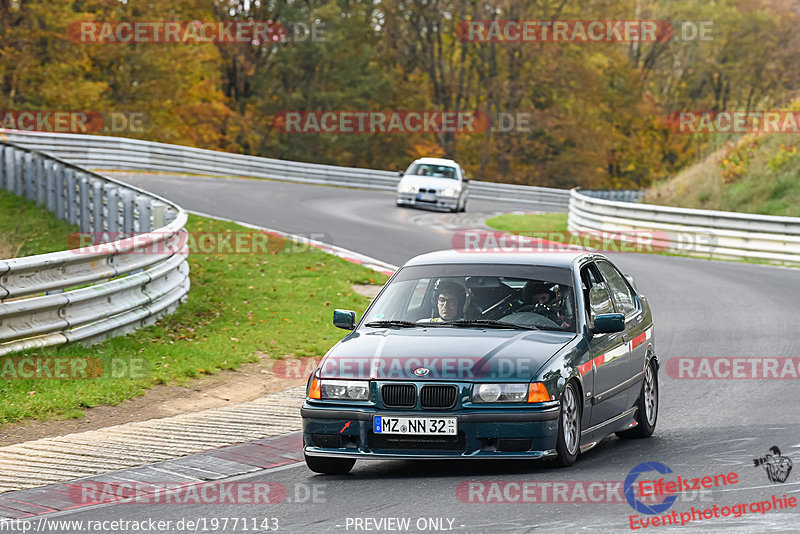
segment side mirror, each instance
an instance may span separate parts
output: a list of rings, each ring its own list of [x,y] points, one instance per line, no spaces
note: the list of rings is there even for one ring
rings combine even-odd
[[[405,172],[403,171],[398,171],[398,176],[402,178],[405,174]]]
[[[625,322],[624,315],[620,313],[612,313],[608,314],[601,314],[596,316],[594,320],[593,331],[596,333],[612,333],[624,331],[625,327]]]
[[[462,181],[462,183],[469,183],[470,180],[467,178],[463,178]]]
[[[336,309],[333,314],[333,322],[334,326],[347,330],[354,330],[356,322],[356,312],[348,310]]]

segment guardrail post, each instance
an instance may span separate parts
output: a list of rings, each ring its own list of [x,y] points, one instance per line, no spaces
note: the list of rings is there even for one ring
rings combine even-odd
[[[107,221],[108,232],[114,233],[119,232],[119,191],[117,187],[106,185]]]
[[[76,171],[70,168],[66,170],[65,175],[64,204],[65,202],[67,218],[66,219],[69,224],[78,224],[78,217],[76,208],[77,204],[76,199]]]
[[[46,176],[45,180],[46,192],[46,209],[51,212],[56,212],[56,191],[57,175],[60,171],[60,164],[56,162],[53,162],[46,166]]]
[[[5,147],[5,167],[6,171],[5,187],[7,191],[12,192],[16,190],[15,182],[17,181],[16,172],[17,166],[16,168],[15,153],[16,151],[13,147]]]
[[[56,217],[60,220],[66,220],[66,207],[64,199],[64,193],[66,185],[66,173],[67,169],[59,163],[55,170],[54,177],[54,193],[55,211]]]
[[[45,206],[47,201],[47,173],[48,169],[51,165],[51,162],[37,158],[36,160],[36,185],[37,183],[36,192],[36,201],[39,206]]]
[[[5,156],[7,147],[0,145],[0,188],[6,189],[5,181],[6,183],[5,177],[6,173]]]
[[[150,232],[152,228],[151,222],[152,210],[151,200],[143,196],[137,196],[136,201],[136,205],[138,209],[138,231],[142,233]]]
[[[135,231],[134,224],[134,194],[129,191],[123,191],[121,195],[123,208],[123,226],[122,231],[128,233],[132,233]]]
[[[166,205],[160,202],[153,202],[152,206],[153,228],[157,229],[162,227],[166,225],[165,218],[167,207]]]
[[[103,199],[103,187],[101,181],[92,179],[91,181],[92,199],[92,219],[94,232],[100,233],[104,231],[104,219],[105,219],[103,210],[104,206]]]
[[[33,157],[31,153],[22,153],[21,156],[22,179],[18,181],[18,195],[23,196],[29,200],[35,200],[35,196],[31,195],[33,189],[32,185],[33,179]]]
[[[79,189],[79,228],[81,232],[88,232],[91,230],[90,219],[90,187],[89,180],[85,175],[81,175],[77,178]]]

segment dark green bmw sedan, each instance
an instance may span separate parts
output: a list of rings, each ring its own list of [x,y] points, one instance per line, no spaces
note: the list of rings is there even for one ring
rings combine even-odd
[[[352,331],[329,351],[309,379],[306,400],[302,408],[304,449],[307,466],[318,473],[347,473],[358,459],[546,458],[561,466],[571,465],[577,457],[614,432],[621,437],[648,437],[654,432],[658,411],[658,361],[655,353],[652,315],[646,299],[606,256],[582,252],[469,254],[455,250],[420,255],[406,263],[386,284],[358,322],[354,311],[335,310],[334,325]]]

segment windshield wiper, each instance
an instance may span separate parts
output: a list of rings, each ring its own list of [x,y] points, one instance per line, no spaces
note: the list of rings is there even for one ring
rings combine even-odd
[[[378,321],[366,322],[364,326],[369,327],[394,327],[411,328],[415,328],[422,325],[420,325],[412,322],[400,320],[382,320]]]
[[[471,327],[473,326],[497,328],[516,329],[538,330],[539,328],[535,326],[520,325],[511,323],[494,320],[478,319],[480,320],[461,320],[444,323],[445,324],[455,326]]]

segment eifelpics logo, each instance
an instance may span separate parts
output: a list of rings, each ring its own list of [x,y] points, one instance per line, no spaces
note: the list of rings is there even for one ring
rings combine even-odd
[[[792,469],[793,465],[792,460],[788,457],[782,456],[780,450],[777,446],[770,447],[770,453],[754,459],[754,467],[762,466],[766,472],[769,480],[774,483],[784,483],[787,479]]]

